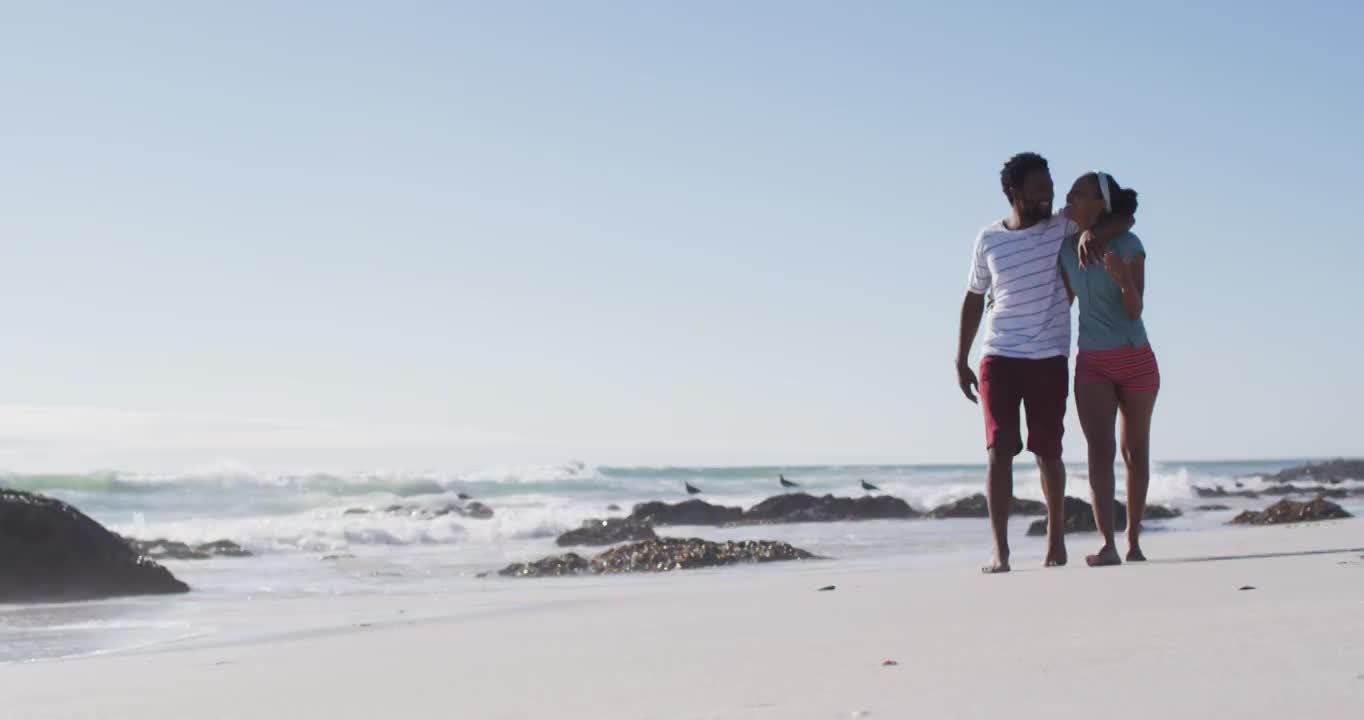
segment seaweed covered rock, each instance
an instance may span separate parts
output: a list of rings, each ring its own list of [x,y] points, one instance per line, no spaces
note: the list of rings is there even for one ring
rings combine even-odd
[[[1231,524],[1267,525],[1317,521],[1348,518],[1353,516],[1334,502],[1319,497],[1311,501],[1301,502],[1290,500],[1286,498],[1261,511],[1244,511],[1231,520]]]
[[[535,562],[513,564],[499,571],[499,575],[511,577],[535,577],[583,574],[609,574],[668,571],[720,566],[744,563],[761,563],[816,558],[813,554],[785,543],[772,541],[745,541],[715,542],[694,538],[687,539],[663,537],[611,548],[588,560],[572,553],[546,558]]]

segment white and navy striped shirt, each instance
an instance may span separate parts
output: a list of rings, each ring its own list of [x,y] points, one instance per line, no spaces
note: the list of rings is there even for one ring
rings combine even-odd
[[[1050,219],[1019,231],[1009,231],[1002,220],[983,229],[976,240],[972,265],[968,281],[968,291],[978,294],[989,294],[991,301],[987,314],[983,355],[1036,359],[1069,355],[1071,329],[1069,304],[1059,269],[1058,254],[1070,221],[1058,213]]]

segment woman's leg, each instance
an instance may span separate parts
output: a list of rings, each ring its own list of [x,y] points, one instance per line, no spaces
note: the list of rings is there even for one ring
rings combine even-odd
[[[1150,477],[1150,426],[1157,394],[1156,390],[1139,391],[1119,390],[1118,394],[1122,417],[1121,434],[1121,445],[1127,473],[1128,551],[1127,560],[1144,562],[1145,558],[1140,548],[1139,539]]]
[[[1115,487],[1114,468],[1115,452],[1114,426],[1118,407],[1117,389],[1111,382],[1102,381],[1077,384],[1075,393],[1078,413],[1088,446],[1088,461],[1094,518],[1105,543],[1099,552],[1086,558],[1089,565],[1107,565],[1120,564],[1114,541],[1115,510],[1114,499]]]

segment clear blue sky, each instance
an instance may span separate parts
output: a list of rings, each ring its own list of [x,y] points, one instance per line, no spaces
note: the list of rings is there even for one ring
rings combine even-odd
[[[1137,230],[1149,249],[1147,321],[1165,378],[1155,422],[1156,459],[1358,454],[1364,392],[1356,285],[1364,262],[1355,219],[1360,189],[1364,10],[1354,3],[734,3],[94,2],[7,5],[0,23],[0,213],[4,282],[0,287],[0,467],[148,466],[234,460],[254,464],[441,466],[577,458],[600,463],[978,461],[983,457],[979,410],[959,397],[952,370],[957,314],[975,232],[1007,212],[996,174],[1009,154],[1032,149],[1049,157],[1060,195],[1078,173],[1101,167],[1142,194]],[[1072,417],[1068,456],[1083,458],[1082,438]]]

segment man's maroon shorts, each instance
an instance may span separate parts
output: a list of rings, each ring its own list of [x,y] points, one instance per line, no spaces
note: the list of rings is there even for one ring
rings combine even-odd
[[[1064,356],[1041,359],[1025,359],[986,355],[981,362],[979,385],[986,427],[987,448],[1009,449],[1017,456],[1024,448],[1021,434],[1019,408],[1021,402],[1026,412],[1028,435],[1026,448],[1040,458],[1057,458],[1061,457],[1065,415],[1068,398],[1068,359]]]

